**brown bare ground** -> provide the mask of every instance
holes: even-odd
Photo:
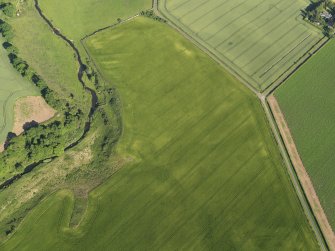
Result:
[[[26,96],[28,97],[23,97],[17,100],[14,107],[14,123],[12,132],[18,135],[24,131],[23,126],[26,123],[34,121],[38,123],[42,123],[50,119],[55,115],[56,111],[47,104],[44,99],[40,96]]]
[[[14,109],[14,122],[12,132],[18,135],[24,131],[23,127],[25,123],[28,123],[34,121],[38,123],[42,123],[52,118],[57,113],[54,109],[49,106],[41,96],[27,96],[18,99],[15,104]],[[3,142],[0,146],[0,153],[4,151],[4,145]]]
[[[315,216],[318,222],[324,236],[330,249],[331,250],[335,250],[335,235],[331,227],[325,214],[315,190],[312,182],[304,166],[294,142],[293,138],[284,116],[276,99],[272,94],[267,99],[277,124],[294,167],[297,174],[299,180],[301,184]]]

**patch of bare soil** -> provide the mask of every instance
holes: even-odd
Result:
[[[42,123],[50,119],[55,116],[56,112],[53,108],[48,105],[44,99],[40,96],[27,96],[18,99],[15,104],[14,109],[14,122],[12,132],[17,135],[21,134],[24,130],[37,124]],[[4,151],[5,147],[5,143],[0,145],[0,153]]]
[[[335,235],[331,227],[325,214],[315,190],[312,182],[304,166],[294,142],[293,138],[284,116],[276,99],[273,95],[268,96],[268,101],[284,142],[300,182],[303,188],[309,202],[312,208],[314,214],[319,224],[322,231],[329,246],[330,250],[335,250]]]
[[[22,133],[26,127],[27,127],[32,123],[42,123],[50,119],[55,115],[56,111],[48,105],[44,99],[40,96],[26,96],[28,97],[23,97],[17,100],[14,107],[14,123],[12,132],[18,135]]]

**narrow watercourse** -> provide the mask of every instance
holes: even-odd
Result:
[[[64,150],[66,151],[72,148],[80,143],[85,137],[89,131],[91,127],[91,123],[94,113],[98,106],[98,97],[95,91],[87,86],[83,80],[83,75],[87,67],[83,62],[78,49],[76,47],[73,42],[61,33],[58,29],[54,27],[50,20],[44,15],[39,5],[38,0],[34,0],[35,7],[37,11],[41,17],[48,25],[52,30],[54,34],[62,39],[72,48],[75,53],[77,61],[79,65],[77,76],[79,81],[84,89],[90,94],[91,98],[91,103],[90,110],[88,114],[88,118],[85,124],[83,133],[79,139],[67,146]],[[32,171],[33,169],[42,164],[53,160],[58,157],[56,156],[38,161],[27,166],[22,173],[16,175],[0,184],[0,190],[6,188],[10,185],[15,181],[19,179],[24,175]]]
[[[65,41],[72,48],[75,53],[79,66],[78,74],[77,75],[78,79],[82,85],[85,90],[90,93],[91,97],[91,106],[90,111],[88,115],[88,120],[85,125],[84,132],[80,139],[79,139],[64,149],[67,150],[73,147],[79,143],[85,137],[87,133],[90,129],[91,121],[91,119],[97,107],[98,103],[98,98],[95,91],[87,86],[86,85],[83,80],[83,75],[87,67],[83,62],[80,55],[79,51],[76,47],[73,42],[60,32],[60,30],[54,27],[50,20],[44,15],[39,5],[39,4],[38,0],[34,0],[35,4],[35,7],[39,14],[42,18],[48,25],[53,31],[55,35],[59,37]]]

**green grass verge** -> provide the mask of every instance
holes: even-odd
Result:
[[[311,49],[323,36],[319,30],[301,20],[300,11],[309,4],[308,0],[293,1],[289,0],[255,0],[251,1],[241,0],[232,1],[228,0],[216,0],[212,1],[200,0],[161,0],[158,8],[172,21],[213,53],[233,71],[258,90],[263,90],[283,77],[292,66],[297,65],[307,51]]]
[[[102,32],[86,41],[88,48],[104,76],[117,89],[122,101],[123,135],[117,149],[118,155],[133,161],[120,170],[106,183],[91,193],[87,213],[79,229],[69,229],[68,224],[73,206],[73,197],[65,191],[52,196],[42,203],[29,215],[15,234],[2,246],[1,250],[71,250],[75,249],[98,250],[128,250],[132,249],[169,250],[180,249],[279,250],[318,250],[315,237],[303,213],[283,165],[259,102],[244,86],[179,34],[166,25],[144,18],[139,18],[116,28]],[[32,235],[43,241],[31,240]],[[109,103],[117,102],[112,98]]]
[[[13,67],[10,63],[8,58],[7,53],[1,46],[0,51],[0,105],[1,109],[0,124],[0,144],[4,142],[8,133],[13,129],[14,115],[13,111],[14,109],[15,101],[20,97],[31,95],[32,96],[39,95],[38,89],[31,83],[27,80],[22,77]],[[1,39],[0,43],[2,43]]]
[[[335,110],[335,103],[334,94],[335,88],[334,84],[335,72],[334,73],[335,61],[333,55],[335,52],[335,42],[331,41],[330,43],[311,59],[295,74],[275,92],[275,94],[284,113],[301,157],[306,168],[311,178],[320,200],[330,222],[331,226],[335,229],[335,182],[334,184],[335,172],[334,165],[335,161],[335,157],[333,153],[335,148],[335,118],[334,114]]]

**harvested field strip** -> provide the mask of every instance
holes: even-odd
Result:
[[[311,179],[322,206],[328,218],[331,227],[335,230],[335,224],[334,209],[335,211],[334,194],[335,189],[334,180],[335,175],[334,168],[334,156],[333,152],[334,146],[334,109],[335,105],[334,100],[334,59],[331,55],[335,52],[335,46],[334,41],[331,41],[315,55],[280,87],[275,91],[275,95],[284,114],[299,153],[308,174]]]
[[[228,66],[248,83],[260,90],[264,90],[270,85],[278,81],[290,73],[289,69],[303,60],[302,56],[322,38],[321,32],[310,26],[299,18],[300,10],[309,2],[301,1],[280,1],[276,0],[266,1],[262,0],[252,1],[239,0],[235,1],[227,0],[196,1],[192,0],[185,2],[174,0],[163,0],[159,6],[160,10],[174,23],[194,38],[198,42],[220,58]],[[285,63],[281,62],[286,59]]]
[[[322,231],[329,246],[330,250],[335,250],[335,235],[329,223],[326,215],[322,207],[311,180],[306,170],[300,157],[289,128],[286,123],[285,118],[283,114],[280,109],[279,105],[277,101],[273,95],[268,98],[268,102],[270,106],[274,116],[287,149],[293,165],[298,176],[300,182],[303,188],[307,198]]]

